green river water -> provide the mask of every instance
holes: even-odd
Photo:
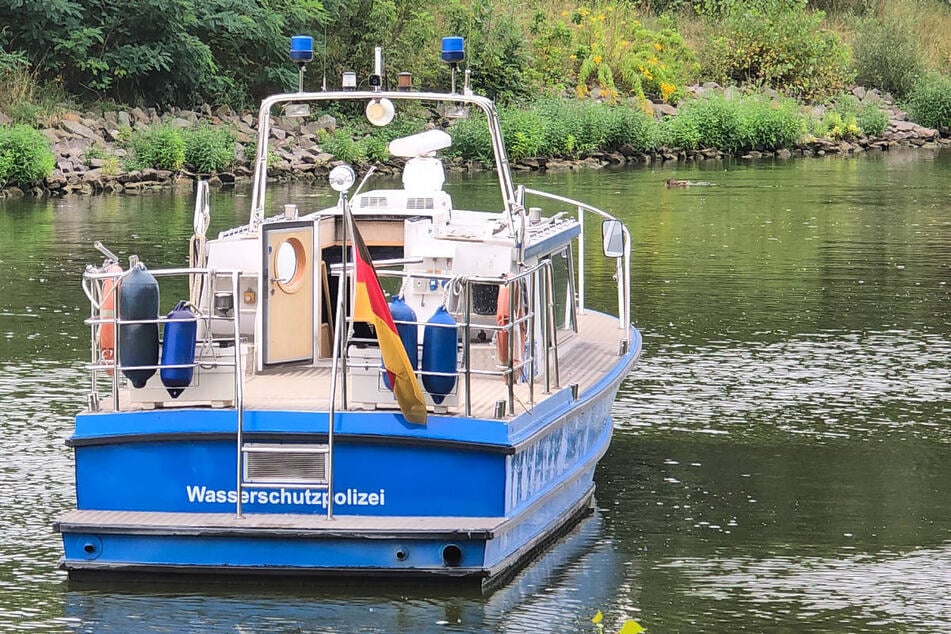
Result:
[[[54,517],[72,506],[72,457],[63,442],[83,401],[88,332],[81,322],[88,310],[78,282],[85,264],[99,259],[91,244],[99,238],[123,256],[136,252],[152,267],[185,265],[194,202],[190,190],[134,196],[0,201],[0,631],[94,632],[598,632],[590,617],[602,610],[606,632],[616,632],[625,619],[635,619],[650,632],[939,632],[951,630],[951,196],[951,154],[920,151],[863,157],[568,172],[525,176],[523,183],[597,204],[625,218],[634,234],[632,318],[644,334],[644,356],[622,385],[614,411],[616,436],[596,475],[598,512],[505,586],[488,596],[451,586],[303,584],[299,586],[75,585],[56,569],[61,544],[50,528]],[[214,193],[212,233],[247,220],[248,191]],[[273,188],[273,207],[292,199],[310,209],[309,189],[296,185]],[[493,190],[488,178],[450,179],[447,190]],[[716,187],[665,189],[667,177],[713,181]],[[613,293],[589,288],[587,303],[610,309]]]

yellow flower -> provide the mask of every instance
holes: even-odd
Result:
[[[580,7],[582,8],[578,9],[578,13],[583,17],[590,15],[590,10],[585,7]]]
[[[565,10],[564,9],[561,13],[562,18],[563,17],[566,17],[570,15],[569,11]]]
[[[673,84],[666,82],[660,82],[660,88],[662,99],[666,102],[673,93],[675,92],[676,88]]]
[[[663,50],[663,46],[658,42],[655,42],[653,45],[654,49],[659,52]]]
[[[573,54],[569,56],[569,59],[573,60],[577,60],[577,55]]]
[[[601,64],[602,60],[602,56],[598,55],[595,55],[593,58],[594,63],[597,64]]]

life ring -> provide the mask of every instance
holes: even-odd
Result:
[[[102,279],[101,287],[99,317],[104,321],[100,324],[98,332],[98,342],[101,361],[108,365],[114,365],[115,353],[115,310],[117,289],[119,284],[118,276]],[[112,264],[100,270],[101,273],[108,273],[116,276],[122,273],[122,268],[117,264]],[[111,376],[114,371],[110,369],[107,373]]]
[[[515,301],[516,313],[519,319],[524,315],[518,290],[518,282],[512,282],[504,285],[500,285],[497,299],[496,324],[501,327],[507,326],[511,323],[510,302],[511,289],[514,288],[516,293]],[[498,364],[504,366],[509,366],[510,334],[508,329],[501,329],[496,332],[496,344]],[[515,344],[512,365],[516,367],[521,361],[520,351],[521,340],[516,339]],[[520,326],[522,340],[524,339],[525,327],[524,321]]]

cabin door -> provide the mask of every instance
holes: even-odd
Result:
[[[311,361],[314,356],[314,228],[313,222],[281,222],[262,226],[263,260],[262,264],[263,318],[262,352],[264,365],[301,361]]]

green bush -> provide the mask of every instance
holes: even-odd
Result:
[[[772,150],[793,145],[800,139],[805,129],[805,118],[798,110],[797,104],[790,99],[775,100],[759,95],[730,98],[723,95],[714,95],[683,104],[677,116],[666,119],[663,125],[663,141],[669,147],[681,149],[714,148],[728,152],[757,149],[762,150]]]
[[[686,122],[680,124],[682,133],[692,128],[696,130],[697,146],[708,148],[715,148],[730,152],[735,151],[740,147],[741,143],[739,131],[740,125],[738,102],[721,95],[714,95],[683,104],[676,119],[683,117],[693,121],[688,128]]]
[[[740,148],[745,149],[773,150],[794,145],[802,136],[805,130],[805,118],[799,111],[797,103],[791,100],[773,100],[755,95],[738,101]]]
[[[908,94],[924,71],[923,55],[912,27],[906,20],[895,18],[878,19],[874,17],[866,17],[858,23],[857,36],[853,46],[854,63],[857,83],[889,91],[900,97]]]
[[[501,126],[508,156],[511,161],[518,161],[530,157],[539,156],[545,137],[545,122],[539,112],[533,108],[512,108],[504,108],[500,115]]]
[[[233,164],[235,159],[234,152],[234,136],[230,130],[224,127],[213,127],[206,125],[201,125],[195,128],[184,131],[185,150],[184,155],[184,162],[192,167],[199,173],[206,173],[221,170]]]
[[[664,145],[670,148],[693,150],[698,148],[701,140],[701,136],[697,118],[690,115],[689,109],[684,108],[677,116],[666,118],[661,127],[661,140]]]
[[[133,131],[130,136],[129,145],[132,151],[132,157],[128,164],[131,169],[153,168],[177,171],[183,167],[185,160],[185,141],[182,134],[178,129],[163,125],[150,127],[143,130]]]
[[[507,107],[499,112],[508,155],[512,162],[534,156],[579,158],[603,151],[613,151],[626,144],[638,151],[653,151],[658,145],[659,127],[653,118],[637,108],[610,105],[591,101],[582,101],[552,98],[540,100],[523,108]],[[456,121],[449,129],[454,142],[446,152],[452,156],[489,162],[493,160],[490,138],[481,117]]]
[[[28,186],[49,176],[55,167],[55,158],[50,148],[49,142],[45,136],[30,126],[18,125],[12,127],[0,125],[0,187],[10,184]]]
[[[320,32],[328,16],[324,3],[314,0],[53,0],[42,2],[0,2],[0,49],[23,52],[39,80],[59,83],[72,93],[129,102],[192,104],[247,100],[249,95],[266,94],[296,85],[297,71],[286,62],[288,32]]]
[[[360,165],[367,163],[368,155],[366,143],[354,138],[354,131],[346,127],[340,127],[331,132],[324,130],[318,131],[317,140],[323,150],[332,155],[338,160],[351,164]]]
[[[912,120],[921,125],[933,128],[946,127],[951,127],[951,77],[937,74],[931,74],[924,77],[914,88],[909,95],[909,110]]]
[[[889,115],[875,104],[867,103],[860,103],[853,95],[846,93],[838,96],[830,104],[822,116],[812,121],[810,130],[816,137],[826,137],[834,139],[854,138],[864,134],[870,136],[880,136],[887,127]]]
[[[626,144],[631,146],[634,150],[642,152],[651,152],[658,148],[660,133],[660,126],[654,117],[635,107],[619,107],[610,108],[606,132],[606,149],[615,150]]]
[[[769,86],[806,99],[812,99],[835,93],[850,81],[849,50],[836,34],[821,28],[822,12],[808,12],[806,0],[706,0],[699,9],[709,18],[708,25],[711,34],[702,57],[707,75],[722,82]]]
[[[606,105],[586,100],[582,101],[559,99],[550,99],[537,102],[534,106],[545,121],[542,146],[540,153],[546,156],[576,158],[589,155],[593,152],[605,146],[608,114],[611,108]]]
[[[467,66],[472,69],[472,78],[473,89],[502,103],[517,101],[531,95],[531,83],[527,77],[532,61],[518,20],[509,13],[511,6],[489,0],[451,0],[443,5],[450,32],[465,37],[467,42]]]
[[[861,134],[862,130],[858,124],[856,114],[846,109],[830,109],[820,118],[815,121],[812,127],[812,133],[818,137],[823,137],[835,140],[854,139]]]
[[[865,135],[877,137],[882,135],[886,129],[888,124],[888,114],[876,105],[865,105],[856,113],[856,120],[858,125]]]
[[[457,157],[468,160],[478,160],[490,165],[494,160],[490,135],[483,118],[478,116],[470,116],[469,118],[457,120],[447,129],[452,139],[452,145],[444,151],[449,156]]]

